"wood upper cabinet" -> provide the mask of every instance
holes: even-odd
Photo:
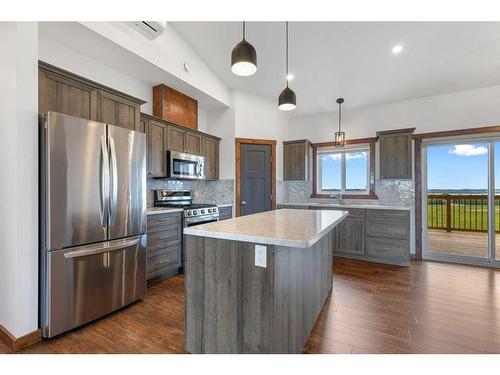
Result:
[[[140,104],[114,94],[99,89],[98,94],[98,113],[97,115],[98,121],[132,130],[140,130]]]
[[[186,132],[183,130],[173,126],[168,126],[168,136],[167,134],[168,140],[167,149],[169,150],[181,152],[185,152],[185,138]]]
[[[205,157],[205,178],[208,180],[215,180],[219,179],[219,139],[207,136],[203,136],[203,154]]]
[[[39,113],[53,111],[78,117],[107,123],[133,130],[142,131],[146,130],[140,120],[140,105],[145,103],[138,99],[72,73],[43,62],[39,60]]]
[[[185,136],[185,148],[187,153],[193,154],[202,155],[202,150],[203,144],[202,135],[198,133],[195,133],[190,131],[186,131]]]
[[[163,84],[153,87],[153,115],[175,124],[188,128],[197,129],[197,124],[198,104],[196,100]]]
[[[97,120],[97,90],[96,88],[64,75],[40,68],[38,76],[39,78],[38,90],[39,88],[38,99],[39,113],[52,111],[70,115],[90,120]]]
[[[283,142],[283,180],[308,180],[310,171],[310,142],[307,140],[297,140],[295,141],[287,141]]]
[[[380,165],[380,179],[412,179],[412,161],[413,157],[412,148],[412,134],[416,128],[409,128],[407,129],[403,129],[377,132],[379,145]]]
[[[148,161],[147,166],[147,173],[148,177],[167,177],[168,169],[166,155],[168,138],[167,131],[168,127],[166,124],[150,119],[148,120],[147,137],[147,150],[148,154],[147,157]]]

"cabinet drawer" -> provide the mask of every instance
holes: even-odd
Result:
[[[408,239],[410,238],[410,227],[409,220],[380,219],[372,219],[366,219],[366,232],[367,236],[383,237],[387,238]]]
[[[219,220],[224,220],[233,218],[232,217],[232,206],[228,207],[219,207]]]
[[[368,209],[366,215],[367,219],[374,219],[395,220],[409,220],[409,211],[401,210],[386,210]]]
[[[150,248],[161,246],[170,246],[175,245],[180,243],[182,238],[182,227],[179,225],[173,225],[168,227],[153,231],[148,232],[147,247]]]
[[[372,237],[366,236],[366,255],[369,257],[397,260],[409,260],[409,241],[400,239],[388,238]]]
[[[176,245],[178,246],[163,247],[152,250],[148,249],[147,254],[147,275],[148,279],[154,277],[155,277],[172,270],[181,267],[181,245]]]
[[[148,229],[148,233],[152,229],[160,227],[165,227],[170,225],[175,224],[181,225],[181,212],[177,212],[173,213],[149,215],[147,221]]]

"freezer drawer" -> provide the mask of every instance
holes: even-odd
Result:
[[[122,307],[146,295],[146,235],[134,237],[57,251],[49,252],[47,256],[47,270],[46,281],[48,285],[45,305],[41,308],[46,316],[42,316],[42,325],[44,337],[51,337],[93,320]]]

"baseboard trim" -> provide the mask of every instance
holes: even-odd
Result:
[[[36,330],[18,338],[13,335],[4,327],[0,323],[0,339],[6,344],[13,350],[17,352],[18,351],[42,340],[42,330],[40,329]]]

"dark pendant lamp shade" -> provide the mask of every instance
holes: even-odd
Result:
[[[241,76],[249,76],[254,74],[257,70],[257,54],[255,49],[250,43],[245,40],[245,22],[243,22],[243,40],[236,45],[233,49],[231,55],[231,71],[235,74]]]
[[[346,138],[345,136],[345,132],[341,131],[341,106],[344,101],[344,99],[342,98],[338,98],[336,102],[338,103],[338,117],[339,125],[338,132],[335,132],[335,145],[338,147],[344,147]]]
[[[280,93],[278,100],[278,108],[284,111],[288,111],[292,110],[296,108],[296,95],[294,91],[290,89],[288,83],[289,76],[288,65],[289,67],[288,58],[288,22],[286,22],[286,73],[287,85],[285,89]]]
[[[279,94],[278,105],[279,109],[284,111],[288,111],[292,110],[296,108],[296,95],[293,90],[291,90],[288,86]]]

